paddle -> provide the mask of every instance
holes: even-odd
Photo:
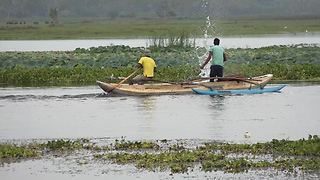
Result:
[[[127,77],[120,82],[120,83],[115,86],[110,90],[107,92],[111,92],[119,86],[125,81],[127,80],[132,76],[142,69],[142,67],[141,67],[135,71]]]

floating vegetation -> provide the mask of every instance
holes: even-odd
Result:
[[[64,68],[57,68],[53,67],[47,68],[20,68],[19,67],[12,69],[7,69],[0,71],[0,83],[14,84],[33,83],[37,84],[46,83],[94,83],[98,80],[105,81],[109,80],[109,77],[126,77],[137,69],[133,67],[119,68],[109,68],[105,69],[101,68],[84,67],[80,68],[72,68],[68,69]],[[197,77],[200,72],[199,68],[195,66],[177,66],[173,67],[159,67],[156,74],[155,73],[155,78],[160,79],[167,81],[178,81],[182,79],[191,79]],[[173,73],[176,76],[172,76]]]
[[[83,148],[87,147],[88,146],[84,146],[84,143],[89,141],[90,140],[83,139],[79,139],[75,141],[68,140],[66,141],[62,139],[58,140],[48,141],[47,143],[43,143],[42,146],[47,149],[56,150],[71,150]]]
[[[136,141],[134,142],[130,141],[126,141],[123,137],[121,140],[116,140],[115,145],[111,144],[111,147],[113,147],[113,149],[118,150],[136,149],[147,149],[149,148],[158,149],[161,147],[155,143],[151,142],[140,142]]]
[[[320,139],[317,135],[311,136],[310,134],[307,140],[301,139],[296,141],[284,140],[280,140],[274,139],[270,142],[262,143],[250,144],[252,145],[246,144],[226,144],[222,145],[210,144],[206,143],[204,147],[199,148],[204,149],[219,150],[222,154],[233,153],[239,153],[262,154],[276,154],[291,155],[314,156],[320,156]]]
[[[258,76],[259,75],[269,73],[274,74],[275,79],[320,79],[320,47],[316,45],[298,44],[299,45],[285,46],[284,45],[278,46],[274,46],[258,48],[250,49],[230,49],[226,50],[228,55],[228,62],[225,67],[226,73],[242,74],[248,77]]]
[[[136,68],[135,66],[143,54],[144,48],[140,47],[118,46],[101,46],[97,47],[92,47],[88,49],[78,48],[74,51],[56,52],[0,52],[0,83],[12,84],[29,83],[46,83],[50,82],[59,83],[63,82],[66,83],[72,82],[83,83],[93,83],[97,80],[106,80],[109,76],[118,77],[125,77],[132,73]],[[224,70],[224,75],[242,74],[246,77],[250,77],[259,76],[265,74],[273,74],[275,79],[320,79],[320,47],[316,45],[311,45],[299,44],[301,45],[283,46],[275,46],[250,49],[226,49],[227,59]],[[180,43],[173,38],[173,43],[169,46],[156,45],[148,47],[152,50],[152,56],[155,60],[158,68],[158,72],[154,74],[156,78],[168,81],[181,81],[198,77],[200,72],[198,55],[205,54],[207,50],[203,48],[197,48],[197,50],[191,45],[187,43]],[[188,40],[188,37],[181,37],[182,41]]]
[[[12,158],[39,157],[45,156],[46,153],[55,152],[59,152],[67,150],[76,150],[89,151],[93,155],[94,159],[121,164],[133,164],[138,168],[153,171],[165,171],[170,168],[171,173],[186,173],[193,170],[199,166],[202,171],[222,171],[228,173],[248,172],[250,170],[256,170],[272,168],[282,171],[287,171],[294,174],[298,171],[302,171],[308,173],[319,173],[320,167],[320,138],[316,135],[313,136],[309,135],[308,139],[301,139],[296,141],[286,140],[273,140],[265,143],[245,144],[213,143],[205,143],[201,146],[186,148],[183,143],[171,144],[166,140],[153,142],[147,141],[127,141],[123,138],[112,143],[108,146],[101,147],[96,145],[88,139],[68,140],[63,139],[50,141],[46,143],[24,145],[20,147],[16,145],[4,144],[0,144],[0,153],[2,161]],[[91,163],[86,161],[78,161],[82,165]]]
[[[17,158],[34,157],[39,156],[39,153],[33,150],[28,149],[24,147],[19,147],[16,145],[4,144],[0,144],[0,158]]]

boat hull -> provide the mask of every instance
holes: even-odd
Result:
[[[222,95],[239,94],[258,94],[274,92],[280,91],[281,89],[285,87],[285,85],[281,86],[268,88],[262,88],[264,89],[259,88],[251,89],[233,90],[222,90],[206,89],[208,90],[192,89],[192,90],[198,94],[207,95]]]
[[[273,76],[272,74],[256,77],[249,79],[244,79],[248,82],[240,81],[232,81],[210,82],[201,82],[201,85],[196,83],[182,84],[173,84],[165,83],[157,84],[135,85],[121,84],[118,88],[113,89],[117,84],[113,83],[109,83],[97,81],[99,87],[106,92],[110,92],[111,89],[113,94],[128,95],[151,95],[174,94],[185,94],[196,93],[192,89],[206,90],[211,87],[217,90],[231,90],[248,89],[263,88],[271,80]]]

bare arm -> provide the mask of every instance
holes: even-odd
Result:
[[[137,66],[139,68],[143,68],[142,64],[138,63]]]
[[[157,68],[155,66],[154,68],[154,72],[157,72]]]
[[[223,56],[224,62],[227,61],[226,55],[224,53]]]
[[[203,69],[210,60],[211,59],[213,54],[212,51],[209,51],[209,55],[207,59],[204,64],[199,68],[202,69]]]

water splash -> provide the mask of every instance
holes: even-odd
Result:
[[[199,62],[200,66],[203,65],[207,58],[209,54],[208,51],[210,47],[207,43],[208,43],[208,40],[210,37],[208,33],[211,27],[211,25],[210,16],[207,16],[206,19],[206,26],[204,32],[203,47],[204,47],[206,51],[205,54],[200,55],[200,56],[198,55]],[[211,64],[211,60],[210,60],[206,66],[201,71],[200,75],[201,77],[205,77],[209,76],[210,69],[210,65],[207,65],[210,64]]]
[[[202,14],[205,18],[205,25],[202,29],[203,33],[203,44],[201,47],[197,47],[196,52],[197,50],[197,55],[200,67],[201,66],[202,66],[206,60],[209,54],[209,50],[212,45],[211,41],[213,36],[217,36],[221,35],[221,29],[218,21],[222,16],[223,6],[224,2],[222,0],[218,1],[212,2],[206,0],[202,0]],[[201,69],[201,71],[200,76],[204,77],[208,77],[210,73],[210,69],[211,59],[202,71]]]
[[[204,42],[203,40],[204,44],[205,48],[207,45],[207,41],[209,37],[208,32],[208,31],[210,28],[211,27],[210,16],[207,16],[206,21],[206,27],[204,31]]]

